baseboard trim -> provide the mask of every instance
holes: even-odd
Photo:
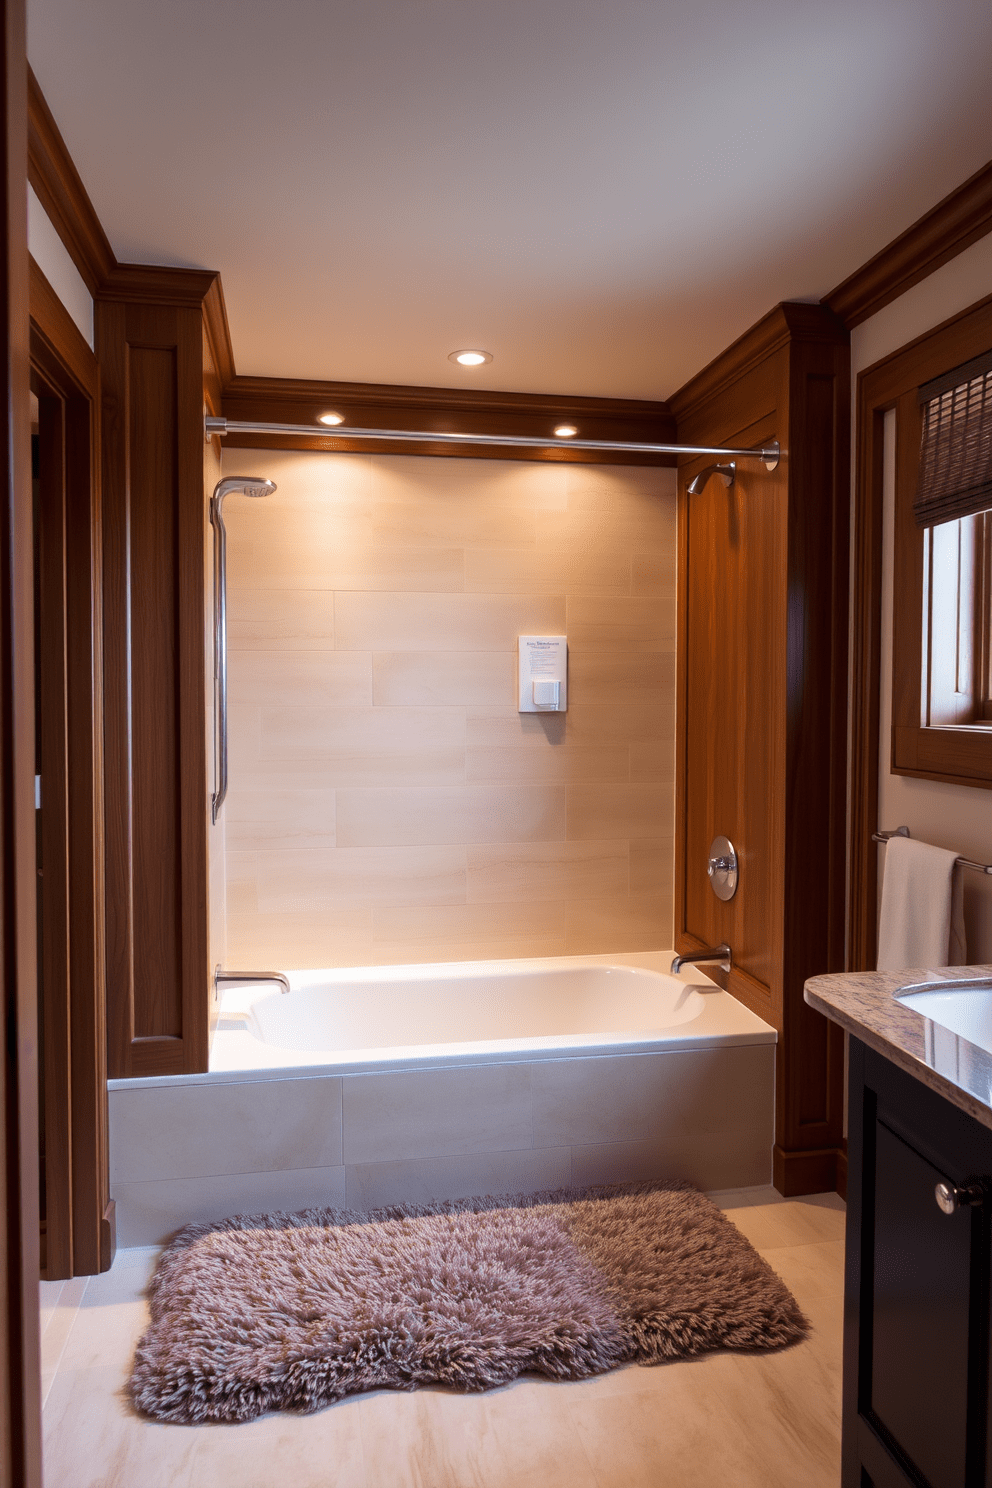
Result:
[[[773,1185],[785,1197],[796,1197],[809,1194],[837,1192],[839,1160],[843,1154],[838,1148],[811,1150],[786,1150],[775,1144],[773,1151]]]

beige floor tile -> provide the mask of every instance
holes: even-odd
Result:
[[[596,1481],[563,1397],[520,1383],[482,1396],[428,1389],[401,1396],[379,1393],[364,1398],[361,1409],[368,1488],[595,1488]]]
[[[801,1306],[805,1308],[810,1301],[823,1297],[837,1297],[843,1294],[845,1245],[842,1239],[792,1246],[777,1246],[760,1252],[787,1284]]]
[[[755,1247],[761,1250],[843,1239],[845,1220],[844,1209],[816,1202],[817,1196],[810,1198],[780,1200],[776,1203],[748,1205],[738,1213],[730,1209],[730,1216]]]
[[[44,1405],[64,1352],[87,1286],[88,1277],[75,1277],[59,1283],[43,1283],[43,1285],[58,1288],[56,1300],[44,1307],[42,1313],[41,1362],[42,1384],[42,1404]]]
[[[289,1488],[366,1488],[359,1398],[350,1398],[309,1416],[297,1417],[276,1412],[249,1423],[175,1429],[193,1442],[188,1469],[188,1488],[272,1488],[281,1484]]]

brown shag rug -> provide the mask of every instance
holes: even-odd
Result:
[[[151,1286],[151,1324],[138,1347],[130,1387],[135,1406],[156,1419],[172,1422],[245,1421],[277,1408],[309,1413],[354,1391],[439,1384],[471,1392],[501,1385],[528,1371],[563,1380],[588,1377],[631,1362],[653,1364],[719,1349],[764,1350],[784,1347],[804,1338],[809,1326],[789,1290],[733,1224],[702,1194],[684,1183],[573,1190],[381,1209],[367,1214],[330,1210],[242,1217],[184,1228],[161,1255]]]

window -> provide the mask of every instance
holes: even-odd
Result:
[[[895,410],[895,539],[891,769],[897,773],[992,788],[992,320],[992,301],[985,301],[864,373],[862,413],[879,422],[887,410]],[[877,480],[881,482],[880,439],[872,439]]]

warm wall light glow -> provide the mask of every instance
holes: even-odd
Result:
[[[492,354],[485,351],[474,349],[467,349],[450,353],[447,359],[464,366],[472,367],[492,362]]]
[[[344,416],[333,412],[327,412],[318,416],[318,421],[325,425],[332,426],[341,425],[344,421]]]
[[[565,424],[557,426],[554,430],[555,436],[561,438],[569,438],[575,436],[578,431],[576,426]]]

